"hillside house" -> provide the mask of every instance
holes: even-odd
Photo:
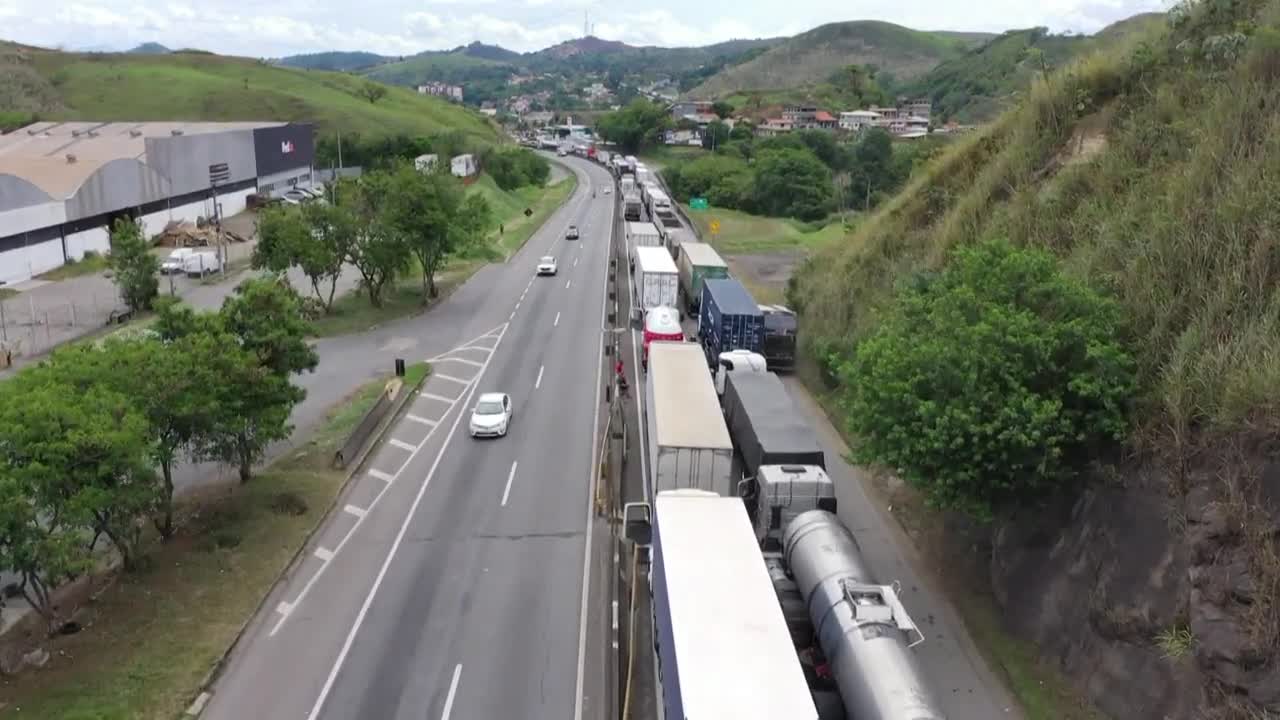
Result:
[[[670,112],[672,120],[677,121],[687,116],[701,113],[710,114],[712,111],[712,101],[681,101],[672,104],[670,108]]]
[[[463,87],[456,85],[452,85],[440,82],[433,81],[422,85],[418,85],[416,89],[419,94],[426,94],[445,98],[459,103],[463,102]]]
[[[837,128],[838,124],[838,120],[827,111],[819,110],[814,113],[812,127],[817,129],[828,130],[833,130]]]
[[[439,157],[435,154],[423,154],[414,159],[415,169],[421,172],[429,172],[433,170],[437,163]]]
[[[455,176],[461,178],[467,178],[476,174],[478,167],[475,156],[471,154],[465,154],[456,156],[451,159],[451,173]]]
[[[802,105],[793,105],[785,107],[781,115],[781,119],[790,123],[792,129],[804,129],[817,126],[815,118],[818,111],[817,107]]]
[[[931,118],[931,102],[927,99],[913,99],[905,100],[900,97],[898,105],[900,109],[905,110],[908,115],[925,119],[926,124]]]
[[[757,136],[766,137],[771,137],[791,132],[795,127],[794,123],[790,120],[786,118],[768,118],[765,122],[757,127],[755,132]]]
[[[838,123],[840,129],[850,131],[859,131],[865,128],[877,125],[882,116],[877,112],[867,110],[841,111]]]

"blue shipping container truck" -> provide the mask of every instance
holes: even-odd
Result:
[[[761,353],[764,339],[764,316],[759,306],[741,283],[734,278],[708,279],[703,282],[701,303],[699,313],[698,337],[710,366],[715,366],[721,352],[740,349]]]

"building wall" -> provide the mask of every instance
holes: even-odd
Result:
[[[154,169],[134,159],[121,159],[108,162],[89,177],[66,203],[67,220],[74,220],[109,213],[163,199],[171,195],[168,181]]]
[[[278,174],[294,168],[313,166],[315,157],[314,146],[314,127],[309,124],[291,124],[283,126],[257,129],[253,130],[254,148],[256,173],[259,178]]]
[[[24,244],[20,238],[30,230],[59,225],[66,220],[64,203],[46,200],[38,204],[33,204],[6,211],[0,211],[0,252],[11,248],[11,246]]]
[[[22,246],[0,252],[0,279],[7,284],[13,284],[27,280],[34,276],[63,265],[62,239],[53,239]]]
[[[104,225],[83,230],[79,232],[68,234],[65,239],[67,256],[75,261],[83,258],[86,251],[91,251],[101,254],[106,254],[110,248],[110,238],[108,228]],[[62,265],[61,248],[59,248],[58,262],[51,267],[57,267]]]
[[[171,183],[170,194],[179,195],[210,188],[209,166],[216,164],[226,163],[230,178],[225,182],[232,183],[251,179],[257,176],[253,130],[244,130],[146,139],[147,163]]]
[[[279,195],[296,185],[308,186],[313,183],[311,167],[296,167],[258,178],[257,188],[260,193],[272,195]]]

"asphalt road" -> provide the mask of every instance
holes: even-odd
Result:
[[[607,713],[608,584],[601,575],[587,576],[600,543],[589,502],[602,362],[600,354],[608,244],[614,206],[611,196],[591,197],[591,189],[611,182],[603,168],[568,158],[580,181],[576,194],[508,263],[482,270],[440,308],[461,321],[447,323],[452,348],[414,355],[397,346],[399,356],[432,358],[435,372],[349,487],[302,557],[251,623],[218,682],[202,717],[232,720],[252,717],[325,719],[476,718],[604,718]],[[516,410],[508,437],[473,441],[465,427],[477,392],[509,392]],[[555,254],[561,267],[556,277],[533,277],[537,257]],[[563,230],[571,222],[583,231],[580,241],[564,241]]]

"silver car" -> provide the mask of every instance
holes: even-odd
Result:
[[[504,393],[486,393],[481,395],[473,410],[469,425],[469,430],[472,438],[487,437],[506,437],[512,417],[512,404],[510,396]]]

